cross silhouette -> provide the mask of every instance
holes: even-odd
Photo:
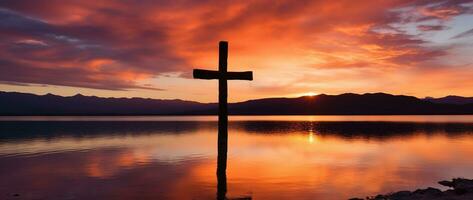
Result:
[[[219,41],[219,70],[217,71],[212,70],[194,69],[193,72],[193,77],[197,79],[219,79],[219,99],[218,138],[217,178],[218,182],[217,191],[217,199],[226,199],[225,195],[226,193],[226,164],[227,160],[228,138],[228,114],[227,95],[228,97],[227,88],[227,80],[253,80],[253,75],[251,71],[239,72],[227,72],[228,46],[228,41]]]

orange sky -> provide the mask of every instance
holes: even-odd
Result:
[[[325,93],[329,94],[377,92],[437,97],[453,94],[473,97],[473,59],[471,54],[473,39],[473,0],[416,1],[404,0],[376,1],[274,1],[200,1],[194,0],[162,1],[113,1],[109,0],[81,1],[4,0],[0,2],[0,90],[46,94],[72,95],[79,93],[87,95],[125,97],[177,98],[215,103],[217,97],[217,81],[191,80],[192,68],[216,69],[218,60],[218,40],[229,40],[229,70],[254,70],[254,81],[230,81],[229,101],[238,101],[255,98]]]

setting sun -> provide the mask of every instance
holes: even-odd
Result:
[[[303,93],[299,96],[307,96],[312,97],[318,95],[318,93],[312,92],[305,92],[307,93]]]

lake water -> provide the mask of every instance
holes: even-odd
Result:
[[[230,118],[227,178],[227,198],[250,197],[257,199],[345,199],[352,197],[361,197],[401,190],[412,190],[431,186],[441,188],[436,182],[457,177],[473,178],[473,116],[236,116]],[[217,190],[216,168],[217,146],[217,118],[213,116],[194,116],[188,117],[169,116],[165,117],[0,117],[0,199],[203,199],[215,199]]]

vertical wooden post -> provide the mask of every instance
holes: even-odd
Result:
[[[239,72],[227,72],[228,46],[228,41],[219,41],[219,70],[217,71],[200,69],[194,69],[193,74],[194,78],[201,79],[219,79],[219,105],[218,128],[218,144],[217,167],[217,200],[226,200],[227,185],[226,176],[227,161],[228,139],[228,127],[227,88],[227,80],[253,80],[253,75],[251,71]]]
[[[228,123],[227,92],[227,80],[226,76],[227,72],[228,46],[228,42],[224,41],[220,41],[219,44],[219,108],[218,131],[218,143],[217,174],[218,184],[217,198],[218,200],[225,199],[227,187],[226,184],[226,169],[227,165],[228,133]]]

